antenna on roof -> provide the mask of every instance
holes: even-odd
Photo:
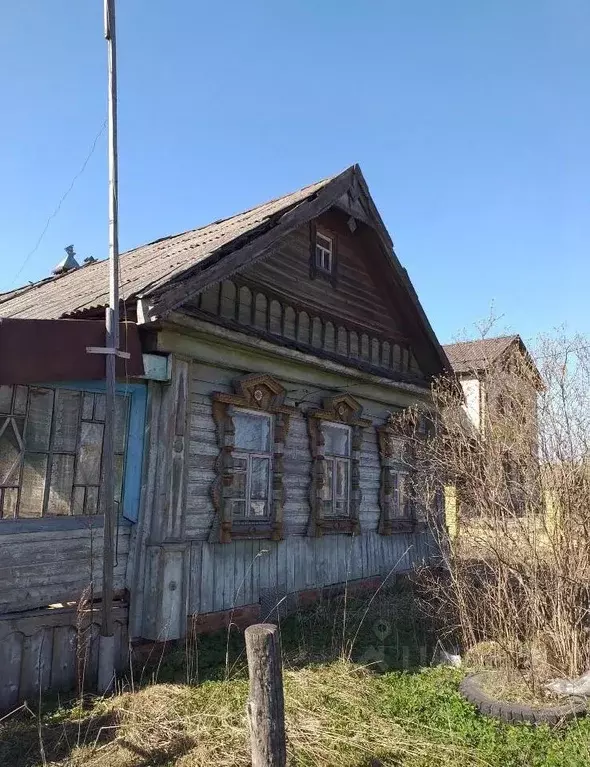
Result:
[[[53,275],[59,275],[71,270],[79,268],[79,264],[76,259],[73,245],[65,246],[66,257],[60,261],[52,271]]]

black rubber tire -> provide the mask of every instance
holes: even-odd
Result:
[[[489,672],[481,672],[464,677],[459,686],[459,691],[465,699],[476,707],[481,714],[499,719],[510,724],[526,722],[537,724],[546,724],[554,726],[586,713],[587,705],[585,699],[576,698],[552,707],[539,708],[524,704],[499,700],[487,695],[481,688],[480,683],[482,676]]]

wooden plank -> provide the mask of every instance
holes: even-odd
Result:
[[[201,560],[201,573],[200,594],[195,597],[196,608],[194,611],[200,613],[207,613],[213,611],[213,599],[215,588],[215,580],[214,555],[215,545],[205,542],[196,547],[200,554]]]
[[[246,604],[245,597],[246,586],[245,585],[245,571],[249,564],[251,550],[251,546],[247,546],[250,542],[246,540],[240,540],[235,543],[234,579],[236,596],[235,601],[236,605]]]
[[[46,510],[46,515],[65,515],[70,514],[71,510],[72,491],[74,472],[74,455],[54,454],[51,467],[49,492]]]
[[[39,454],[26,454],[23,467],[19,511],[19,517],[41,517],[43,513],[43,507],[47,469],[47,455]]]
[[[97,423],[81,422],[80,441],[76,472],[75,483],[81,485],[98,485],[100,482],[100,478],[103,432],[103,424]]]
[[[54,628],[53,650],[52,659],[51,680],[50,684],[52,691],[61,692],[69,691],[74,689],[76,681],[76,648],[77,644],[76,629],[72,626],[63,626]]]
[[[19,692],[21,673],[23,644],[24,638],[22,632],[14,632],[3,639],[0,643],[0,712],[15,707],[19,698]]]
[[[20,686],[20,699],[28,699],[30,703],[38,698],[39,694],[48,690],[50,685],[53,644],[53,627],[42,627],[30,636],[25,636],[23,644]]]
[[[53,450],[56,452],[75,452],[77,444],[79,425],[80,410],[82,398],[82,392],[63,389],[58,389],[55,394],[55,408],[53,442]]]
[[[235,596],[234,561],[236,554],[236,543],[233,541],[227,544],[216,544],[217,548],[216,554],[221,554],[221,570],[223,582],[223,605],[218,609],[229,609],[234,606]]]
[[[201,545],[197,543],[192,543],[190,550],[190,570],[189,583],[188,606],[188,614],[190,615],[198,613],[202,574],[201,570],[202,566]]]

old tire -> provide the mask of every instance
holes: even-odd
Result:
[[[587,712],[587,704],[585,700],[580,698],[574,698],[554,706],[541,708],[519,703],[495,699],[483,691],[481,687],[481,682],[484,675],[490,672],[481,672],[465,677],[459,685],[459,691],[465,699],[476,707],[479,712],[486,716],[494,717],[510,724],[526,722],[536,724],[547,724],[553,726],[572,719]]]

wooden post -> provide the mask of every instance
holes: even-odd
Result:
[[[252,767],[286,767],[286,745],[284,715],[284,701],[282,679],[282,665],[278,630],[276,626],[271,624],[257,624],[246,628],[245,635],[250,684],[247,711],[251,739]]]

